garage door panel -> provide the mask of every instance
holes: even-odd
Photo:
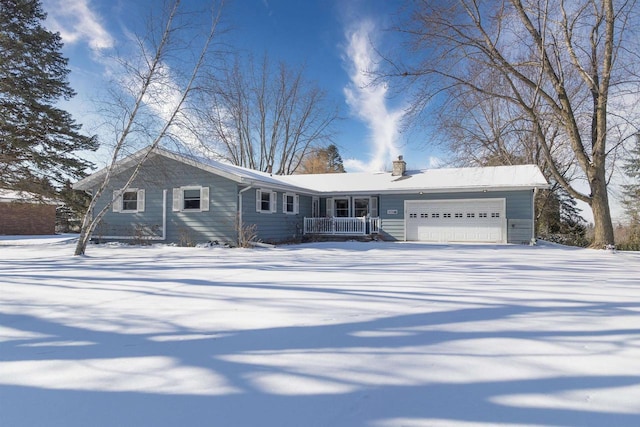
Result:
[[[505,199],[478,200],[468,199],[457,201],[431,201],[407,202],[405,213],[406,235],[408,240],[439,242],[504,242]]]

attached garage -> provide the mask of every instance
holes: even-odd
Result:
[[[405,201],[405,220],[406,240],[411,241],[440,242],[488,242],[503,243],[507,241],[506,222],[506,203],[504,198],[490,199],[436,200]]]

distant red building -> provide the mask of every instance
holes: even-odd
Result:
[[[56,209],[56,203],[48,201],[37,200],[33,194],[0,189],[0,235],[55,235]]]

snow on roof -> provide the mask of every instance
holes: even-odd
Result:
[[[228,174],[233,175],[239,178],[243,181],[258,181],[263,182],[266,184],[281,185],[283,184],[277,175],[275,176],[269,173],[242,167],[194,155],[176,154],[178,153],[168,152],[169,153],[187,158],[199,163],[209,166],[220,172],[224,172]]]
[[[34,193],[4,189],[0,189],[0,202],[12,202],[35,203],[39,203],[56,204],[55,202],[47,198],[43,198],[40,196]]]
[[[174,152],[161,148],[154,148],[155,153],[223,176],[241,184],[260,186],[306,193],[398,193],[416,191],[433,192],[456,191],[470,191],[488,189],[505,189],[548,188],[548,183],[536,165],[527,165],[423,170],[408,171],[402,176],[394,176],[389,172],[359,173],[337,173],[281,176],[229,164],[195,155]],[[75,189],[88,189],[104,174],[105,170],[101,170],[74,184]],[[144,149],[120,161],[120,167],[125,168],[130,167],[146,153]]]
[[[187,159],[193,162],[195,166],[201,165],[214,172],[220,174],[240,183],[251,185],[261,185],[276,189],[294,190],[300,192],[309,192],[309,188],[300,185],[294,182],[290,182],[283,180],[284,176],[274,175],[270,173],[246,168],[194,155],[186,154],[181,154],[162,149],[157,149],[158,153],[167,156],[179,159]]]
[[[0,200],[5,201],[10,201],[21,200],[25,198],[21,193],[16,191],[3,189],[0,189]]]
[[[294,184],[286,183],[268,173],[237,166],[196,155],[187,153],[180,153],[157,147],[153,149],[154,155],[160,155],[225,177],[239,183],[244,183],[250,185],[262,185],[277,188],[286,187],[300,192],[309,191],[308,189],[298,187]],[[98,184],[104,177],[108,168],[104,168],[84,178],[73,185],[73,189],[88,190],[93,186]],[[118,173],[132,167],[147,154],[149,146],[129,156],[118,161],[114,170]]]
[[[548,183],[537,166],[533,165],[519,165],[517,166],[507,166],[464,168],[436,169],[413,171],[408,171],[402,176],[393,176],[388,172],[366,173],[343,173],[283,176],[279,179],[319,192],[342,192],[346,193],[369,192],[396,192],[419,191],[433,192],[444,191],[479,190],[493,188],[548,188]]]
[[[194,157],[196,161],[205,163],[217,169],[241,177],[243,181],[262,183],[266,185],[291,186],[321,193],[394,192],[419,191],[446,191],[497,188],[548,188],[548,183],[536,165],[526,165],[462,168],[437,169],[408,171],[402,176],[392,176],[390,172],[358,173],[338,173],[291,175],[274,175],[212,160]]]

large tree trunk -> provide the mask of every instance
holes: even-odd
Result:
[[[590,186],[592,193],[590,202],[590,206],[592,210],[594,219],[594,238],[591,247],[598,249],[603,249],[614,243],[614,232],[610,210],[608,196],[605,173],[603,169],[594,172],[592,179],[590,177]]]
[[[517,108],[497,112],[518,119],[523,111],[535,126],[534,130],[547,165],[555,180],[573,197],[588,204],[593,212],[595,231],[593,247],[602,248],[614,244],[613,229],[607,191],[608,175],[614,169],[615,153],[628,134],[638,128],[637,116],[626,112],[630,104],[629,99],[638,94],[632,70],[637,58],[637,44],[632,44],[628,32],[635,22],[635,2],[617,2],[613,0],[554,0],[541,2],[524,0],[493,2],[482,0],[459,0],[455,2],[417,2],[407,24],[398,30],[409,36],[414,54],[410,62],[394,61],[390,74],[419,86],[410,111],[416,115],[429,112],[433,98],[441,96],[440,91],[447,90],[454,102],[465,91],[472,91],[487,99],[494,98]],[[573,185],[574,177],[588,179],[589,191]],[[545,138],[550,129],[554,138]],[[471,156],[479,154],[470,150]]]

